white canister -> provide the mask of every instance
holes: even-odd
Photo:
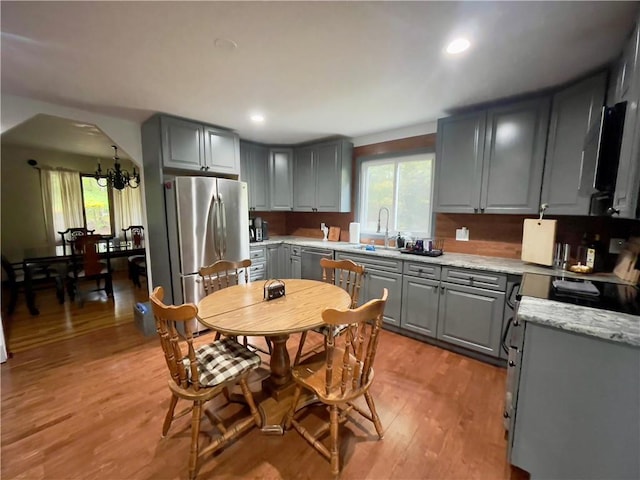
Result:
[[[349,226],[349,241],[350,243],[359,244],[360,242],[360,223],[356,222],[351,222]]]

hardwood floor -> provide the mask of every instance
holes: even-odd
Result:
[[[10,326],[9,344],[15,356],[1,366],[1,478],[6,479],[186,479],[189,444],[189,415],[175,421],[166,439],[159,436],[169,400],[166,365],[157,338],[143,336],[132,323],[132,306],[140,292],[123,293],[126,285],[118,280],[115,305],[109,302],[87,302],[82,310],[72,306],[51,308],[34,320],[22,305]],[[368,422],[348,423],[340,428],[342,475],[343,479],[370,478],[496,479],[527,478],[525,473],[509,467],[506,461],[506,442],[503,435],[502,418],[505,370],[386,331],[382,333],[376,361],[376,378],[371,389],[386,434],[379,442],[372,425]],[[330,465],[293,430],[282,436],[267,436],[254,429],[202,464],[197,478],[330,478]],[[294,355],[298,337],[289,339],[290,353]],[[197,342],[212,341],[212,334],[205,334]],[[305,421],[314,422],[313,414]],[[319,407],[315,414],[325,414]]]

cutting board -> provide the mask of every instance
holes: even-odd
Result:
[[[619,255],[616,265],[613,271],[615,275],[624,280],[629,281],[634,283],[638,283],[640,276],[640,270],[637,269],[640,255],[640,238],[636,237],[631,237]]]
[[[338,227],[331,226],[329,230],[328,239],[330,241],[336,241],[336,242],[340,240],[340,235],[341,229],[342,228]]]
[[[553,266],[554,249],[557,224],[557,220],[524,219],[521,259],[526,262],[534,263],[549,266]]]

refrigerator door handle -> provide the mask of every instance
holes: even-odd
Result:
[[[226,214],[226,210],[224,202],[221,195],[218,195],[218,199],[221,216],[221,240],[220,244],[221,255],[221,259],[225,258],[227,247],[227,231]]]
[[[219,258],[218,245],[218,231],[217,227],[218,217],[218,208],[217,197],[213,195],[210,202],[210,206],[209,227],[207,230],[208,241],[202,246],[206,249],[207,245],[211,245],[210,239],[212,236],[212,241],[215,253]]]

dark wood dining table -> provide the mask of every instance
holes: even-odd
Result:
[[[290,359],[286,345],[290,334],[305,331],[323,324],[321,313],[326,308],[346,309],[351,305],[351,298],[344,289],[329,283],[311,280],[297,279],[284,279],[286,295],[270,301],[264,301],[264,282],[252,282],[224,288],[205,297],[198,303],[198,320],[205,325],[223,334],[234,336],[268,336],[273,346],[270,361],[270,375],[262,384],[265,397],[258,403],[263,420],[262,430],[266,433],[282,433],[282,421],[291,404],[293,389]]]
[[[35,305],[34,272],[47,269],[56,277],[56,294],[59,302],[64,303],[64,280],[67,276],[71,263],[74,257],[73,244],[64,245],[54,245],[25,248],[23,255],[24,287],[27,306],[32,315],[38,315],[39,311]],[[98,243],[98,253],[101,258],[111,258],[126,257],[136,255],[145,255],[145,245],[135,245],[131,242],[121,242],[110,236],[103,236],[103,241]]]

